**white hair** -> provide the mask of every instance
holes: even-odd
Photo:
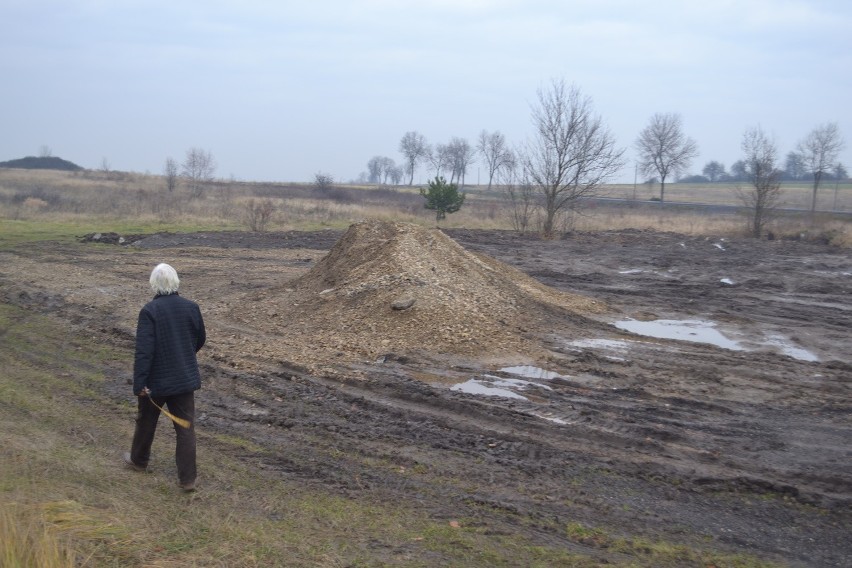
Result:
[[[152,290],[159,295],[166,295],[174,293],[178,291],[180,281],[178,277],[177,273],[173,267],[165,263],[161,263],[154,268],[150,276],[149,282]]]

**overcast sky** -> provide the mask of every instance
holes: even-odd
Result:
[[[710,159],[729,165],[739,158],[743,130],[758,124],[775,136],[782,157],[815,127],[837,121],[847,145],[839,159],[852,171],[852,3],[848,0],[553,0],[361,0],[237,1],[3,0],[0,9],[0,161],[38,154],[41,146],[86,168],[99,168],[105,158],[112,169],[161,173],[167,156],[181,162],[190,146],[209,150],[218,162],[217,177],[251,181],[308,181],[321,170],[344,182],[356,178],[373,155],[390,156],[399,162],[398,142],[406,131],[417,130],[432,144],[460,136],[474,144],[480,130],[499,130],[514,144],[530,136],[530,112],[537,90],[557,78],[579,87],[614,133],[630,162],[616,181],[633,182],[634,139],[656,111],[680,113],[686,133],[698,143],[700,154],[689,170],[697,174]],[[425,180],[429,173],[422,170],[414,180]],[[467,181],[476,181],[476,164]]]

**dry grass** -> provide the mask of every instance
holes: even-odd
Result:
[[[656,211],[653,204],[639,208],[618,208],[588,209],[575,216],[572,226],[578,231],[593,231],[632,229],[672,232],[689,235],[697,235],[748,236],[748,230],[744,213],[734,213],[710,215],[700,214],[690,211]],[[767,229],[778,238],[817,239],[827,239],[833,244],[839,246],[852,246],[852,223],[826,215],[818,216],[816,225],[812,226],[808,216],[781,216],[768,224]]]
[[[41,508],[13,503],[0,503],[0,566],[7,568],[28,568],[32,567],[49,568],[73,568],[77,565],[75,553],[63,542],[47,520]]]
[[[339,186],[321,192],[308,184],[282,184],[221,181],[209,184],[200,198],[192,198],[184,187],[170,193],[162,176],[128,173],[76,172],[0,169],[0,220],[58,224],[76,227],[78,233],[101,231],[135,232],[249,229],[252,225],[252,204],[262,201],[273,208],[264,228],[271,231],[344,228],[363,219],[390,220],[434,226],[434,213],[426,209],[415,187],[381,188],[358,186]],[[606,194],[612,197],[639,200],[630,205],[620,204],[591,206],[562,222],[563,230],[595,231],[633,228],[689,234],[744,235],[747,222],[743,215],[734,213],[710,214],[693,210],[660,210],[647,200],[658,195],[658,186],[637,185],[635,193],[632,185],[607,186]],[[489,194],[474,187],[467,189],[468,197],[464,207],[440,224],[445,228],[512,229],[506,201],[495,191]],[[822,214],[814,227],[805,216],[781,216],[768,228],[777,235],[806,235],[849,247],[852,237],[849,220],[837,219]],[[671,184],[667,186],[667,201],[739,205],[735,184]],[[811,188],[805,183],[785,185],[782,207],[808,207]],[[852,210],[852,184],[837,186],[838,210]],[[832,208],[834,199],[834,186],[828,185],[821,190],[820,207]]]
[[[409,503],[387,503],[367,494],[351,497],[258,469],[249,454],[269,451],[239,437],[204,431],[199,432],[201,491],[187,495],[177,490],[172,460],[174,439],[170,428],[161,428],[152,451],[160,457],[152,474],[137,473],[122,467],[120,455],[131,439],[134,409],[128,400],[120,403],[106,395],[101,385],[111,379],[94,369],[112,369],[133,358],[130,350],[91,349],[89,333],[76,336],[52,319],[0,304],[0,329],[5,334],[0,349],[0,364],[7,371],[0,375],[0,544],[2,567],[129,566],[357,566],[390,565],[427,566],[418,556],[440,558],[445,565],[476,566],[481,553],[494,558],[493,566],[506,565],[509,558],[544,558],[544,566],[586,561],[558,548],[541,549],[520,537],[494,537],[473,529],[446,529],[446,523]],[[356,459],[340,451],[339,459]],[[399,557],[392,550],[405,549]]]
[[[747,183],[678,183],[666,185],[665,201],[687,203],[692,202],[723,205],[742,205],[741,199],[737,195],[738,189],[749,190]],[[836,183],[831,181],[822,183],[818,194],[817,209],[822,210],[852,211],[852,183]],[[783,182],[781,190],[780,208],[793,208],[810,209],[812,194],[812,184],[804,182]],[[608,185],[605,192],[610,197],[629,200],[648,201],[659,197],[659,185],[637,184],[636,189],[632,184]]]

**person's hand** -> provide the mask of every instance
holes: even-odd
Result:
[[[144,387],[137,395],[139,397],[146,397],[150,396],[150,391],[148,387]]]

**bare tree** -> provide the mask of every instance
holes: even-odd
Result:
[[[464,180],[468,169],[474,161],[475,151],[465,138],[453,137],[447,146],[450,163],[451,175],[450,184],[457,180],[463,189],[464,186]]]
[[[522,234],[526,233],[530,228],[537,203],[537,192],[533,186],[514,161],[505,167],[498,170],[497,177],[501,191],[508,204],[509,219],[514,230]]]
[[[398,165],[395,165],[389,169],[388,175],[393,185],[399,185],[402,181],[404,173],[402,167]]]
[[[326,192],[331,189],[334,183],[333,175],[321,172],[316,172],[314,179],[314,186],[316,190],[322,192]]]
[[[399,146],[399,150],[403,155],[405,159],[404,172],[409,175],[409,185],[413,185],[413,179],[416,168],[427,156],[429,147],[424,136],[415,131],[408,131],[402,138]]]
[[[394,160],[388,157],[381,157],[381,166],[382,184],[387,186],[389,179],[393,179],[392,178],[394,171],[397,167]]]
[[[367,164],[368,174],[368,183],[381,183],[382,167],[382,156],[375,156],[369,160]]]
[[[514,155],[506,142],[504,135],[498,131],[492,133],[482,130],[479,136],[477,147],[478,152],[483,156],[488,173],[488,190],[491,189],[493,179],[497,173],[513,165],[514,161]]]
[[[771,219],[772,212],[777,205],[781,194],[780,188],[781,184],[782,172],[778,167],[778,151],[775,143],[759,126],[745,130],[741,145],[744,155],[743,159],[745,175],[751,186],[748,190],[737,187],[737,194],[749,210],[749,231],[754,238],[760,238],[766,225]]]
[[[440,177],[444,170],[450,165],[451,161],[450,149],[448,145],[439,143],[433,148],[429,148],[427,155],[427,159],[431,165],[435,168],[435,177]]]
[[[812,218],[815,213],[818,189],[824,174],[829,173],[836,163],[837,156],[844,146],[844,142],[841,136],[837,122],[822,125],[817,127],[803,140],[799,142],[798,149],[806,168],[813,177],[813,185],[811,209]]]
[[[688,167],[692,159],[698,155],[697,144],[683,133],[682,118],[676,113],[656,113],[651,119],[649,124],[641,132],[635,144],[639,155],[638,165],[643,175],[658,174],[660,178],[660,202],[664,201],[665,181],[670,174],[676,176]]]
[[[806,169],[801,154],[792,151],[787,154],[785,162],[785,176],[791,180],[798,180],[802,179],[806,172]]]
[[[730,170],[730,177],[732,181],[748,181],[748,176],[746,168],[746,164],[744,160],[737,160],[731,165]]]
[[[544,212],[542,231],[547,238],[553,236],[557,217],[563,211],[577,209],[580,199],[597,195],[603,183],[624,165],[624,150],[616,147],[615,137],[604,124],[601,118],[594,114],[591,99],[583,95],[577,86],[566,87],[564,81],[553,80],[548,89],[538,89],[538,104],[532,110],[532,120],[535,130],[534,138],[527,143],[520,161],[525,175],[541,195]]]
[[[369,174],[369,183],[386,184],[389,179],[394,179],[395,170],[397,167],[393,159],[385,156],[375,156],[369,160],[367,165]]]
[[[42,145],[39,149],[39,157],[45,158],[52,157],[52,149],[47,145]]]
[[[165,162],[163,172],[167,188],[170,193],[176,189],[178,178],[178,164],[172,157],[168,157]]]
[[[723,178],[726,174],[724,165],[719,162],[714,160],[707,163],[703,168],[702,173],[708,178],[710,182],[716,182]]]
[[[190,192],[193,197],[199,197],[203,192],[205,184],[213,180],[216,164],[211,152],[198,148],[194,147],[187,150],[185,160],[182,165],[182,175],[187,181]]]

